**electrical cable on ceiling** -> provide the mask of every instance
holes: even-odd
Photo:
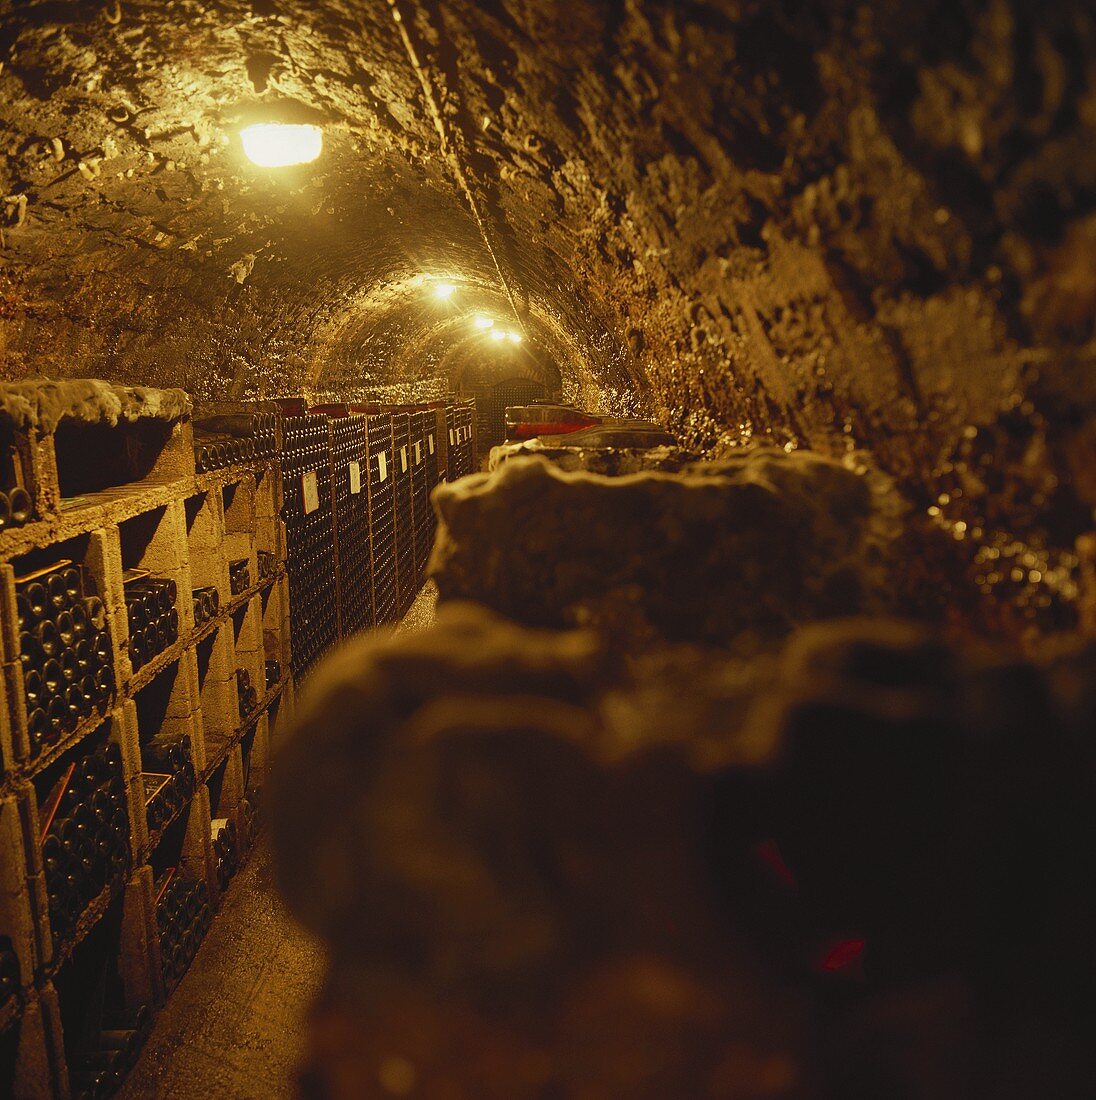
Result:
[[[387,0],[410,63],[423,89],[427,106],[439,136],[443,153],[449,162],[457,182],[464,194],[517,322],[525,336],[529,336],[510,284],[506,277],[490,238],[487,226],[469,182],[456,147],[451,140],[428,73],[421,61],[407,28],[406,22],[397,0]]]

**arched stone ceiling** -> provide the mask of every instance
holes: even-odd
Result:
[[[17,323],[7,327],[6,374],[94,372],[125,380],[183,384],[198,394],[284,392],[302,385],[396,385],[447,354],[430,295],[408,288],[423,275],[445,274],[461,286],[458,304],[470,310],[479,300],[527,338],[524,353],[582,380],[613,378],[615,391],[629,389],[621,352],[592,301],[579,292],[554,254],[518,257],[498,227],[487,225],[458,153],[461,137],[441,115],[442,77],[424,66],[394,4],[196,4],[184,3],[22,4],[5,13],[6,56],[0,78],[7,158],[6,294]],[[325,154],[315,166],[275,172],[253,168],[242,158],[236,134],[242,122],[267,117],[320,121],[325,127]]]
[[[570,393],[599,409],[653,414],[694,446],[713,451],[762,437],[784,446],[867,452],[974,558],[1014,545],[1070,563],[1074,540],[1092,525],[1096,444],[1096,26],[1090,4],[1074,0],[854,0],[251,0],[11,0],[0,7],[1,341],[5,376],[76,373],[188,387],[200,397],[437,384],[475,362],[481,347],[410,286],[418,275],[447,274],[462,286],[455,307],[491,309],[525,332],[524,354],[559,370]],[[327,149],[316,165],[280,174],[244,163],[234,136],[241,122],[267,111],[323,120]]]

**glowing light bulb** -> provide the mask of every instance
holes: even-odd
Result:
[[[503,330],[497,329],[491,329],[490,336],[492,340],[499,342],[506,338],[506,334]]]
[[[474,324],[477,329],[484,330],[493,328],[495,322],[493,318],[482,316],[477,316],[474,320]]]
[[[251,161],[260,167],[275,168],[310,163],[318,158],[323,149],[323,135],[320,127],[309,124],[262,123],[249,126],[240,131],[244,152]]]
[[[511,331],[512,332],[507,333],[507,337],[512,343],[516,344],[520,344],[523,338],[519,333]]]
[[[439,282],[434,285],[434,294],[439,300],[446,301],[450,299],[456,290],[456,286],[449,282]]]

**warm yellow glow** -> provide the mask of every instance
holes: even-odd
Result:
[[[261,167],[274,168],[310,163],[321,155],[323,144],[323,135],[320,127],[308,124],[261,123],[249,126],[241,130],[240,134],[245,154],[252,162]]]
[[[434,294],[439,300],[446,301],[450,299],[456,290],[456,286],[449,282],[439,282],[434,285]]]
[[[507,337],[512,343],[517,344],[522,343],[522,337],[519,333],[515,332],[507,332]]]
[[[482,330],[491,329],[495,323],[494,319],[486,316],[477,316],[474,320],[475,327]]]
[[[501,341],[506,338],[506,334],[503,330],[497,329],[491,329],[490,338],[496,341]]]

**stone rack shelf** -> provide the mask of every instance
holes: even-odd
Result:
[[[254,729],[264,717],[271,706],[291,684],[290,678],[287,676],[264,696],[257,707],[241,724],[217,751],[216,755],[210,758],[201,777],[201,782],[207,782],[222,764],[231,757],[247,733]]]
[[[127,686],[128,693],[132,694],[144,688],[171,664],[178,660],[184,651],[196,645],[226,623],[236,611],[277,582],[284,574],[284,569],[279,569],[274,575],[251,587],[221,607],[217,615],[192,631],[186,638],[182,638],[134,673]]]
[[[8,1028],[18,1020],[23,1010],[22,992],[8,998],[0,1008],[0,1035],[6,1032]]]
[[[105,916],[110,906],[117,898],[129,879],[129,874],[119,876],[113,881],[108,883],[83,911],[71,936],[55,946],[53,958],[44,969],[44,975],[53,978],[69,960],[75,949]]]
[[[20,962],[22,989],[0,1011],[0,1032],[16,1037],[14,1055],[0,1062],[0,1095],[66,1100],[70,1096],[63,1024],[79,957],[101,958],[119,978],[126,1008],[162,1006],[166,997],[156,918],[155,880],[167,859],[183,879],[206,882],[215,909],[221,901],[211,837],[213,815],[235,822],[243,859],[250,841],[245,826],[266,775],[272,738],[293,709],[294,683],[288,675],[263,694],[255,711],[240,719],[234,670],[245,667],[256,685],[265,686],[265,661],[276,658],[285,672],[292,668],[280,467],[274,458],[196,474],[188,403],[173,391],[140,393],[87,383],[106,404],[117,398],[133,417],[114,426],[91,418],[73,427],[66,415],[26,423],[9,419],[14,401],[35,404],[29,387],[0,387],[0,443],[7,442],[19,480],[35,497],[35,517],[25,527],[0,531],[0,936],[9,936]],[[15,578],[62,559],[78,563],[104,603],[111,640],[117,695],[104,713],[91,715],[66,736],[31,759],[15,611]],[[119,745],[129,821],[130,867],[90,902],[66,939],[51,931],[40,843],[39,805],[56,769],[88,747],[109,741]],[[138,670],[130,664],[123,577],[133,567],[176,581],[179,638]],[[142,770],[143,745],[158,734],[191,737],[195,793],[154,835],[148,833]],[[221,598],[218,614],[199,626],[194,623],[191,590],[213,585]],[[72,459],[85,437],[97,441],[84,465],[106,453],[106,473],[76,469]],[[247,558],[252,583],[236,596],[230,592],[228,562]],[[274,575],[259,579],[257,551],[273,554]]]

